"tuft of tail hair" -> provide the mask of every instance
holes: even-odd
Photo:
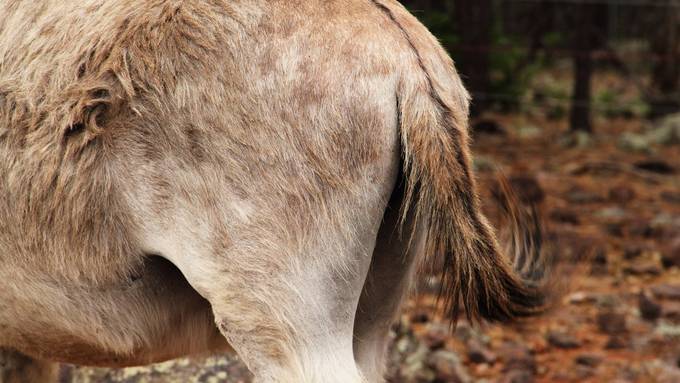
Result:
[[[535,215],[525,213],[512,198],[507,187],[501,187],[501,203],[511,220],[511,236],[503,249],[481,211],[477,188],[471,166],[468,129],[469,96],[456,72],[452,61],[438,42],[416,18],[394,0],[372,0],[404,39],[403,49],[411,51],[410,59],[403,59],[397,87],[397,107],[405,183],[405,192],[402,207],[402,226],[408,217],[415,217],[414,235],[425,235],[417,242],[424,245],[420,261],[426,264],[443,264],[441,297],[454,322],[459,317],[462,306],[470,320],[506,321],[543,312],[547,303],[545,285],[546,275],[541,257],[541,243],[540,226]]]
[[[542,237],[541,226],[534,208],[522,208],[506,182],[502,180],[496,196],[510,223],[505,246],[501,246],[494,232],[481,211],[477,188],[471,165],[467,124],[467,99],[443,99],[431,90],[434,82],[430,81],[418,83],[411,88],[403,86],[399,96],[400,131],[402,144],[403,170],[405,177],[405,195],[402,207],[402,223],[409,211],[415,216],[418,232],[425,236],[422,261],[427,264],[442,264],[440,298],[454,324],[464,309],[469,321],[507,322],[517,318],[540,314],[548,307],[546,283],[548,275],[546,268],[549,264],[542,254]]]

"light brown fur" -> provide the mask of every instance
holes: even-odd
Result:
[[[390,0],[313,1],[133,0],[44,1],[10,0],[0,4],[0,188],[0,344],[39,359],[73,363],[122,366],[147,363],[195,353],[228,350],[231,344],[261,381],[379,381],[387,330],[409,288],[415,265],[434,256],[446,257],[445,286],[454,313],[461,299],[470,315],[502,320],[531,312],[540,296],[515,275],[479,210],[470,163],[467,133],[468,97],[448,57],[430,34],[398,4]],[[390,235],[400,223],[393,210],[405,201],[401,222],[416,240],[410,243]],[[392,290],[363,282],[392,279],[400,287]],[[406,176],[406,194],[393,193],[399,172]],[[404,264],[394,256],[407,253]]]

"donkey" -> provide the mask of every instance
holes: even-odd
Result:
[[[198,353],[237,352],[259,382],[382,382],[389,329],[421,266],[441,264],[442,292],[448,312],[455,318],[462,306],[469,318],[502,321],[536,313],[544,306],[544,290],[521,270],[536,259],[538,251],[517,245],[504,253],[481,211],[471,164],[467,126],[469,98],[451,60],[432,35],[395,0],[7,0],[0,2],[0,345],[5,365],[4,381],[46,381],[54,376],[56,363],[113,366],[140,365]],[[514,225],[517,238],[531,231]]]

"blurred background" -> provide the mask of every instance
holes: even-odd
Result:
[[[407,0],[402,2],[429,27],[451,54],[474,97],[474,112],[478,115],[486,111],[545,113],[554,121],[567,117],[570,130],[592,132],[597,116],[653,119],[680,111],[680,33],[679,2],[675,0]]]
[[[431,29],[454,58],[458,70],[474,98],[472,125],[474,141],[475,165],[484,195],[485,207],[495,226],[503,228],[492,199],[498,169],[507,175],[524,203],[537,205],[545,221],[547,244],[563,264],[580,261],[559,275],[568,288],[551,313],[510,326],[473,326],[462,319],[453,335],[436,309],[437,279],[427,280],[394,328],[389,371],[389,382],[680,382],[680,0],[404,0],[404,4]],[[116,370],[66,368],[63,381],[160,382],[248,382],[249,376],[239,361],[219,356],[202,360],[181,360],[143,368]]]

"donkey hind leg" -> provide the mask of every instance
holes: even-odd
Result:
[[[354,344],[355,356],[361,372],[369,382],[383,382],[385,372],[389,330],[399,314],[402,302],[408,294],[417,266],[415,261],[423,236],[416,232],[409,244],[414,218],[409,214],[404,224],[403,233],[399,229],[399,208],[402,196],[399,190],[395,190],[380,228],[369,272],[362,293],[356,315],[354,331]]]
[[[354,215],[308,227],[302,239],[291,240],[276,230],[257,228],[240,230],[229,235],[230,246],[216,253],[177,258],[173,260],[186,276],[188,281],[211,303],[217,325],[230,343],[255,376],[255,382],[298,383],[356,383],[365,382],[356,364],[353,349],[353,329],[355,313],[371,260],[377,234],[387,198],[381,197],[380,201],[373,201]]]
[[[38,382],[43,383],[57,382],[59,375],[59,365],[54,363],[44,361],[31,358],[13,350],[5,349],[0,349],[0,383],[31,383]]]
[[[343,272],[330,262],[337,259],[342,255],[325,253],[325,250],[293,256],[286,256],[289,260],[286,266],[267,264],[274,256],[254,253],[235,263],[229,264],[229,271],[221,275],[216,274],[196,279],[208,283],[201,286],[212,305],[218,327],[255,376],[255,381],[262,383],[356,383],[365,382],[357,367],[353,352],[353,328],[354,316],[365,277],[368,270],[373,239],[369,246],[349,252],[351,256]],[[258,270],[253,270],[252,265],[259,263]]]

